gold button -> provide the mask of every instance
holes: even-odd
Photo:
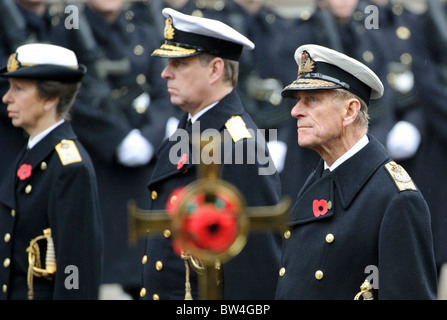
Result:
[[[291,235],[291,234],[290,230],[286,230],[288,231],[285,231],[283,235],[285,239],[289,239]]]
[[[40,169],[43,171],[47,169],[47,163],[46,162],[42,162],[40,166]]]
[[[16,212],[13,208],[10,213],[12,217],[15,217],[16,213]]]
[[[151,193],[151,197],[153,201],[154,200],[157,199],[158,195],[158,194],[154,189]]]
[[[3,264],[5,268],[9,267],[10,263],[10,259],[9,258],[5,258],[4,263]]]
[[[162,270],[163,266],[163,263],[161,261],[157,261],[155,265],[156,270],[158,271]]]
[[[369,63],[373,62],[374,58],[374,56],[373,52],[372,52],[368,50],[364,52],[363,51],[362,57],[365,62]]]
[[[143,288],[141,288],[140,293],[140,297],[144,297],[146,294],[146,290],[143,286]]]
[[[397,28],[395,32],[398,38],[402,40],[406,40],[410,38],[411,34],[411,33],[410,29],[404,26],[401,26]]]
[[[159,298],[158,294],[153,294],[153,300],[160,300],[160,296]]]
[[[141,45],[136,45],[134,48],[133,53],[134,51],[134,54],[139,56],[143,54],[144,52],[144,47]]]
[[[317,280],[321,280],[322,279],[324,275],[322,271],[321,270],[317,270],[315,273],[315,277]]]
[[[3,293],[6,293],[7,291],[7,285],[5,284],[3,284],[2,289]]]
[[[31,193],[32,189],[32,186],[31,185],[27,185],[25,188],[25,193],[27,194]]]
[[[143,74],[139,74],[136,78],[136,82],[141,85],[145,84],[147,82],[146,80],[146,76]]]
[[[334,235],[330,233],[326,235],[325,239],[327,243],[332,243],[334,240]]]
[[[286,270],[283,266],[279,271],[279,274],[281,277],[285,275]]]
[[[171,231],[168,229],[167,229],[163,231],[163,234],[165,238],[169,238],[171,235]]]
[[[147,262],[147,255],[144,255],[142,258],[142,264],[146,264]]]
[[[409,53],[404,53],[400,56],[400,60],[402,64],[406,65],[410,65],[412,63],[413,59],[412,55]]]
[[[11,237],[10,233],[6,233],[4,236],[4,240],[6,244],[7,243],[9,242]]]

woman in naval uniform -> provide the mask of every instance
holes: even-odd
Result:
[[[8,78],[10,86],[3,99],[13,126],[22,128],[29,136],[28,145],[20,154],[0,183],[0,231],[3,240],[0,245],[0,259],[2,263],[0,270],[0,298],[5,299],[96,299],[101,276],[102,262],[102,228],[98,203],[95,173],[88,154],[78,140],[67,118],[86,68],[78,64],[76,56],[71,50],[53,45],[36,43],[21,46],[9,58],[7,67],[0,70],[0,76]]]

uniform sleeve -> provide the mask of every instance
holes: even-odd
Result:
[[[55,280],[54,299],[97,299],[99,285],[101,281],[102,259],[102,226],[97,191],[96,181],[91,170],[86,167],[83,162],[65,165],[53,188],[49,209],[49,217],[53,235],[56,255],[57,270]]]
[[[379,299],[402,299],[406,300],[415,299],[436,299],[437,286],[436,271],[433,248],[433,243],[430,224],[430,214],[426,203],[418,191],[402,191],[395,196],[386,212],[381,226],[379,238],[379,291]]]

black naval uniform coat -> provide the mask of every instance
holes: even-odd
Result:
[[[343,299],[352,300],[360,290],[360,286],[367,277],[371,275],[371,283],[379,289],[373,292],[375,299],[436,299],[437,283],[429,212],[426,202],[410,180],[390,159],[386,151],[373,136],[368,135],[369,143],[357,153],[329,174],[322,177],[323,160],[309,177],[299,194],[289,217],[290,233],[285,237],[281,260],[281,266],[276,298],[281,299]]]
[[[256,134],[256,126],[250,117],[244,110],[237,94],[233,91],[199,118],[200,126],[200,132],[212,128],[224,132],[225,124],[232,116],[240,116],[245,123],[247,128],[254,130],[254,134],[251,139],[243,139],[236,143],[230,138],[225,150],[232,150],[233,164],[222,164],[221,169],[221,178],[237,187],[245,199],[248,206],[274,205],[279,201],[280,191],[280,181],[275,169],[273,174],[267,175],[260,175],[258,169],[265,166],[261,165],[257,158],[255,164],[247,164],[246,160],[241,164],[234,164],[235,149],[243,144],[244,152],[255,152],[248,147],[248,140],[257,139],[257,148],[264,149],[261,153],[267,150],[263,136]],[[272,233],[264,234],[251,234],[242,252],[236,257],[224,264],[224,299],[273,299],[275,293],[280,251],[280,239]],[[170,232],[163,234],[167,237],[148,237],[143,262],[143,281],[140,295],[145,299],[184,299],[185,293],[185,268],[184,261],[173,252]],[[151,210],[163,210],[172,192],[178,188],[189,184],[197,179],[197,165],[189,162],[177,170],[177,163],[172,163],[169,157],[170,149],[179,142],[167,139],[162,143],[157,152],[157,161],[152,177],[148,186],[152,197]],[[197,298],[197,278],[195,272],[191,272],[191,282],[193,298]],[[180,122],[179,128],[183,128],[187,118],[186,114]]]
[[[27,279],[28,257],[26,250],[33,238],[43,234],[44,229],[51,228],[54,243],[57,268],[56,275],[52,281],[35,277],[33,283],[34,299],[96,299],[101,276],[102,262],[102,228],[94,169],[88,155],[74,133],[69,122],[63,122],[24,155],[25,150],[19,154],[17,160],[4,177],[0,186],[0,232],[2,239],[0,246],[0,283],[1,287],[0,294],[1,299],[11,299],[18,300],[27,299],[28,295]],[[17,172],[23,163],[32,166],[31,175],[23,180],[19,180]],[[43,267],[45,262],[46,240],[39,240],[39,244]],[[68,150],[69,154],[64,156],[62,150],[61,157],[56,149],[58,145],[63,149]],[[69,285],[67,290],[65,285],[66,280]]]

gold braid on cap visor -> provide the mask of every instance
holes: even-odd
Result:
[[[338,86],[336,83],[323,80],[319,79],[314,79],[308,78],[310,79],[299,79],[295,80],[292,84],[288,85],[285,89],[302,88],[312,88],[325,87],[329,87]]]
[[[189,49],[177,46],[167,44],[163,44],[160,48],[153,51],[153,55],[169,56],[176,57],[192,55],[198,51],[195,49]]]

